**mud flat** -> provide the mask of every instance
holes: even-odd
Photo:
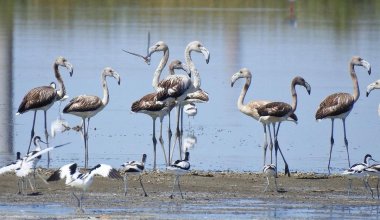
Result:
[[[267,180],[260,174],[255,173],[215,172],[192,171],[192,172],[180,178],[184,199],[182,199],[176,187],[174,197],[170,199],[174,177],[164,172],[145,172],[142,176],[143,182],[149,197],[144,197],[138,181],[137,177],[129,177],[128,182],[129,189],[127,196],[124,196],[123,182],[119,180],[111,180],[100,177],[96,177],[93,184],[85,195],[83,204],[85,213],[77,213],[75,200],[71,194],[74,189],[65,187],[64,181],[54,182],[47,185],[41,179],[37,178],[38,195],[28,195],[24,196],[16,194],[17,190],[17,177],[9,174],[0,176],[0,212],[4,217],[30,219],[52,218],[59,219],[86,218],[129,218],[154,219],[158,218],[173,219],[192,219],[207,218],[211,219],[230,218],[268,218],[283,217],[288,218],[323,217],[359,217],[374,218],[379,217],[379,201],[376,194],[376,180],[371,178],[370,183],[374,190],[374,195],[376,199],[372,199],[370,192],[364,189],[362,181],[354,179],[351,195],[347,197],[347,179],[339,175],[328,176],[314,173],[292,173],[291,177],[280,175],[277,180],[279,188],[278,193],[272,184],[267,192],[263,192]],[[39,173],[46,179],[54,170],[39,169]],[[81,192],[75,189],[76,194]]]

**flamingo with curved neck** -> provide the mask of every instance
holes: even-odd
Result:
[[[88,131],[90,118],[94,116],[99,112],[104,109],[109,102],[109,92],[107,84],[106,77],[112,77],[116,79],[120,86],[120,75],[110,67],[106,67],[101,74],[101,80],[103,92],[103,97],[101,100],[99,97],[90,95],[81,95],[74,98],[64,107],[63,112],[77,116],[82,118],[83,134],[85,150],[85,168],[89,167],[88,166]],[[87,126],[85,121],[87,117]]]
[[[330,166],[332,149],[334,144],[334,139],[333,135],[334,131],[334,119],[341,119],[343,124],[344,134],[344,141],[346,149],[348,160],[349,168],[350,166],[350,161],[348,147],[348,142],[346,136],[346,131],[345,120],[353,108],[355,103],[358,99],[360,95],[358,81],[354,66],[363,66],[367,70],[369,75],[371,72],[371,67],[369,63],[365,60],[358,56],[353,56],[349,63],[349,73],[353,83],[353,94],[345,93],[335,93],[328,96],[321,102],[319,106],[315,115],[316,120],[320,120],[328,118],[331,119],[331,123],[330,152],[329,156],[328,171],[330,175]]]
[[[310,86],[302,77],[298,76],[292,80],[291,85],[292,104],[281,102],[271,102],[259,107],[257,111],[260,116],[259,121],[265,123],[272,124],[273,130],[274,141],[275,151],[275,164],[277,168],[277,152],[280,151],[280,152],[285,164],[285,174],[289,174],[287,175],[290,176],[288,165],[283,155],[278,143],[278,134],[281,123],[288,120],[293,116],[297,108],[297,94],[295,88],[296,85],[304,86],[310,96],[311,88]],[[276,123],[278,123],[277,130],[276,127]]]
[[[34,111],[34,114],[32,127],[28,150],[27,153],[29,153],[32,140],[34,136],[34,128],[35,124],[36,114],[38,110],[44,110],[44,117],[45,133],[46,143],[48,143],[47,121],[46,119],[47,115],[47,111],[54,103],[54,102],[65,98],[66,92],[63,80],[59,71],[59,66],[67,68],[71,77],[73,73],[73,67],[64,57],[60,56],[55,60],[53,65],[54,73],[57,80],[61,88],[56,92],[55,87],[49,86],[43,86],[34,88],[29,91],[24,97],[20,105],[16,114],[19,115],[29,111]],[[48,153],[48,167],[50,160],[50,156]]]

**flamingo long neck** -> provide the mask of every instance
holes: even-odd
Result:
[[[59,84],[60,88],[57,92],[58,95],[61,100],[66,94],[66,91],[61,75],[59,71],[58,64],[54,63],[54,68],[55,76]]]
[[[155,71],[152,83],[152,85],[156,91],[158,89],[158,85],[162,71],[166,65],[169,57],[169,49],[165,50],[164,49],[164,54],[156,70]]]
[[[353,86],[354,88],[353,93],[354,101],[356,102],[358,99],[360,95],[359,86],[357,76],[355,72],[354,65],[355,64],[351,63],[350,62],[349,67],[351,78],[353,82]]]
[[[245,106],[244,106],[243,102],[249,87],[251,83],[251,77],[247,77],[246,80],[246,81],[242,89],[239,97],[237,103],[238,109],[241,111],[243,111]]]
[[[198,73],[197,69],[196,69],[191,57],[191,51],[189,47],[187,47],[185,51],[185,60],[187,65],[190,70],[193,77],[193,84],[195,88],[195,89],[199,89],[201,85],[201,81],[199,71]]]
[[[297,106],[297,95],[295,87],[296,86],[294,81],[293,83],[292,81],[291,87],[292,103],[292,112],[293,114],[296,110]]]
[[[102,81],[103,93],[103,97],[102,102],[104,106],[108,104],[109,100],[109,92],[108,88],[105,74],[102,74]]]

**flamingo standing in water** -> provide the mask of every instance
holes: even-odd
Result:
[[[29,153],[32,140],[35,134],[34,129],[37,111],[40,110],[44,111],[44,119],[45,135],[47,146],[49,142],[48,142],[47,119],[47,110],[57,101],[61,100],[65,98],[66,92],[65,86],[58,67],[61,66],[67,68],[71,77],[73,73],[73,67],[64,57],[60,56],[54,61],[53,67],[55,76],[61,88],[57,92],[55,89],[55,83],[52,83],[48,86],[43,86],[34,88],[29,91],[24,97],[18,109],[16,115],[19,115],[29,111],[34,111],[34,114],[30,140],[27,153]],[[48,153],[48,167],[50,160],[50,156]]]
[[[201,83],[200,79],[200,75],[195,66],[191,58],[191,52],[195,52],[202,53],[206,59],[206,63],[209,63],[210,54],[207,48],[205,48],[201,42],[197,41],[193,41],[188,44],[185,50],[185,57],[186,63],[189,68],[193,78],[193,81],[189,76],[183,75],[170,75],[164,80],[162,80],[158,86],[157,97],[158,101],[163,101],[174,100],[177,105],[177,121],[176,138],[173,146],[173,150],[178,139],[179,145],[180,156],[182,159],[181,147],[182,149],[182,144],[179,126],[180,120],[180,114],[184,101],[188,94],[196,91],[200,89]]]
[[[74,98],[63,108],[63,113],[73,114],[74,115],[82,118],[83,136],[84,140],[85,152],[85,167],[87,170],[88,162],[88,131],[90,118],[94,116],[99,112],[105,108],[109,101],[109,93],[107,84],[106,77],[112,77],[116,79],[120,86],[120,78],[119,74],[109,67],[106,67],[101,74],[101,78],[103,90],[103,97],[101,100],[98,96],[85,95],[81,95]],[[87,127],[85,120],[87,117]]]
[[[345,120],[353,108],[355,103],[358,99],[360,95],[358,81],[354,66],[362,66],[367,70],[369,75],[371,72],[371,67],[369,63],[365,60],[358,56],[353,56],[349,63],[349,71],[351,78],[353,82],[353,94],[345,93],[335,93],[328,96],[321,102],[316,112],[315,116],[316,120],[331,119],[331,131],[330,144],[331,142],[329,158],[328,169],[330,175],[330,170],[331,154],[334,143],[334,139],[333,135],[334,131],[334,119],[341,119],[343,124],[344,137],[344,141],[346,149],[348,160],[349,168],[350,166],[350,161],[348,147],[348,142],[346,136],[346,129]]]
[[[242,68],[236,73],[231,77],[231,88],[239,78],[245,78],[246,80],[245,84],[241,91],[240,95],[237,102],[237,106],[240,111],[246,115],[251,117],[257,121],[259,121],[260,116],[258,113],[258,108],[267,104],[271,102],[267,100],[255,100],[251,101],[244,105],[244,100],[251,83],[252,77],[251,71],[246,68]],[[264,131],[264,142],[263,146],[264,154],[263,162],[266,166],[266,155],[268,144],[268,140],[267,129],[268,127],[269,133],[270,145],[269,145],[271,152],[272,152],[273,146],[270,128],[270,124],[263,121],[261,121]],[[295,122],[297,119],[296,115],[293,112],[289,119],[293,118]],[[271,154],[271,164],[272,162],[272,153]],[[287,170],[287,168],[284,169]]]
[[[311,89],[310,85],[302,77],[298,76],[292,79],[291,86],[292,103],[291,105],[287,103],[281,102],[271,102],[264,105],[258,107],[257,111],[260,116],[259,121],[269,124],[272,124],[273,130],[274,141],[275,151],[275,165],[277,169],[277,152],[280,151],[280,152],[285,164],[285,174],[289,174],[287,175],[290,176],[290,171],[289,173],[288,165],[282,153],[278,143],[278,134],[280,126],[282,121],[288,121],[292,116],[296,110],[297,106],[297,94],[295,88],[296,85],[304,86],[310,96]],[[278,123],[277,129],[276,127],[276,123]]]
[[[159,138],[164,154],[166,165],[168,165],[168,161],[165,152],[162,136],[162,124],[164,116],[168,114],[172,109],[175,105],[175,103],[172,99],[164,102],[157,101],[157,93],[151,93],[144,96],[139,100],[134,102],[131,107],[131,111],[137,113],[143,113],[148,115],[152,117],[153,123],[153,138],[152,136],[154,156],[153,170],[156,170],[156,147],[157,141],[155,133],[155,122],[158,117],[160,120],[160,136]],[[170,66],[174,69],[182,69],[188,71],[187,67],[182,62],[174,61]],[[169,127],[169,139],[171,132]],[[169,156],[170,154],[170,146],[169,148]],[[170,119],[169,122],[170,125]]]

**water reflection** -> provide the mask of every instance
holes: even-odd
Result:
[[[1,77],[0,78],[0,163],[6,163],[10,161],[15,158],[13,151],[13,115],[12,111],[13,85],[13,70],[12,66],[13,50],[13,2],[9,1],[3,2],[3,4],[0,8],[0,73]]]

